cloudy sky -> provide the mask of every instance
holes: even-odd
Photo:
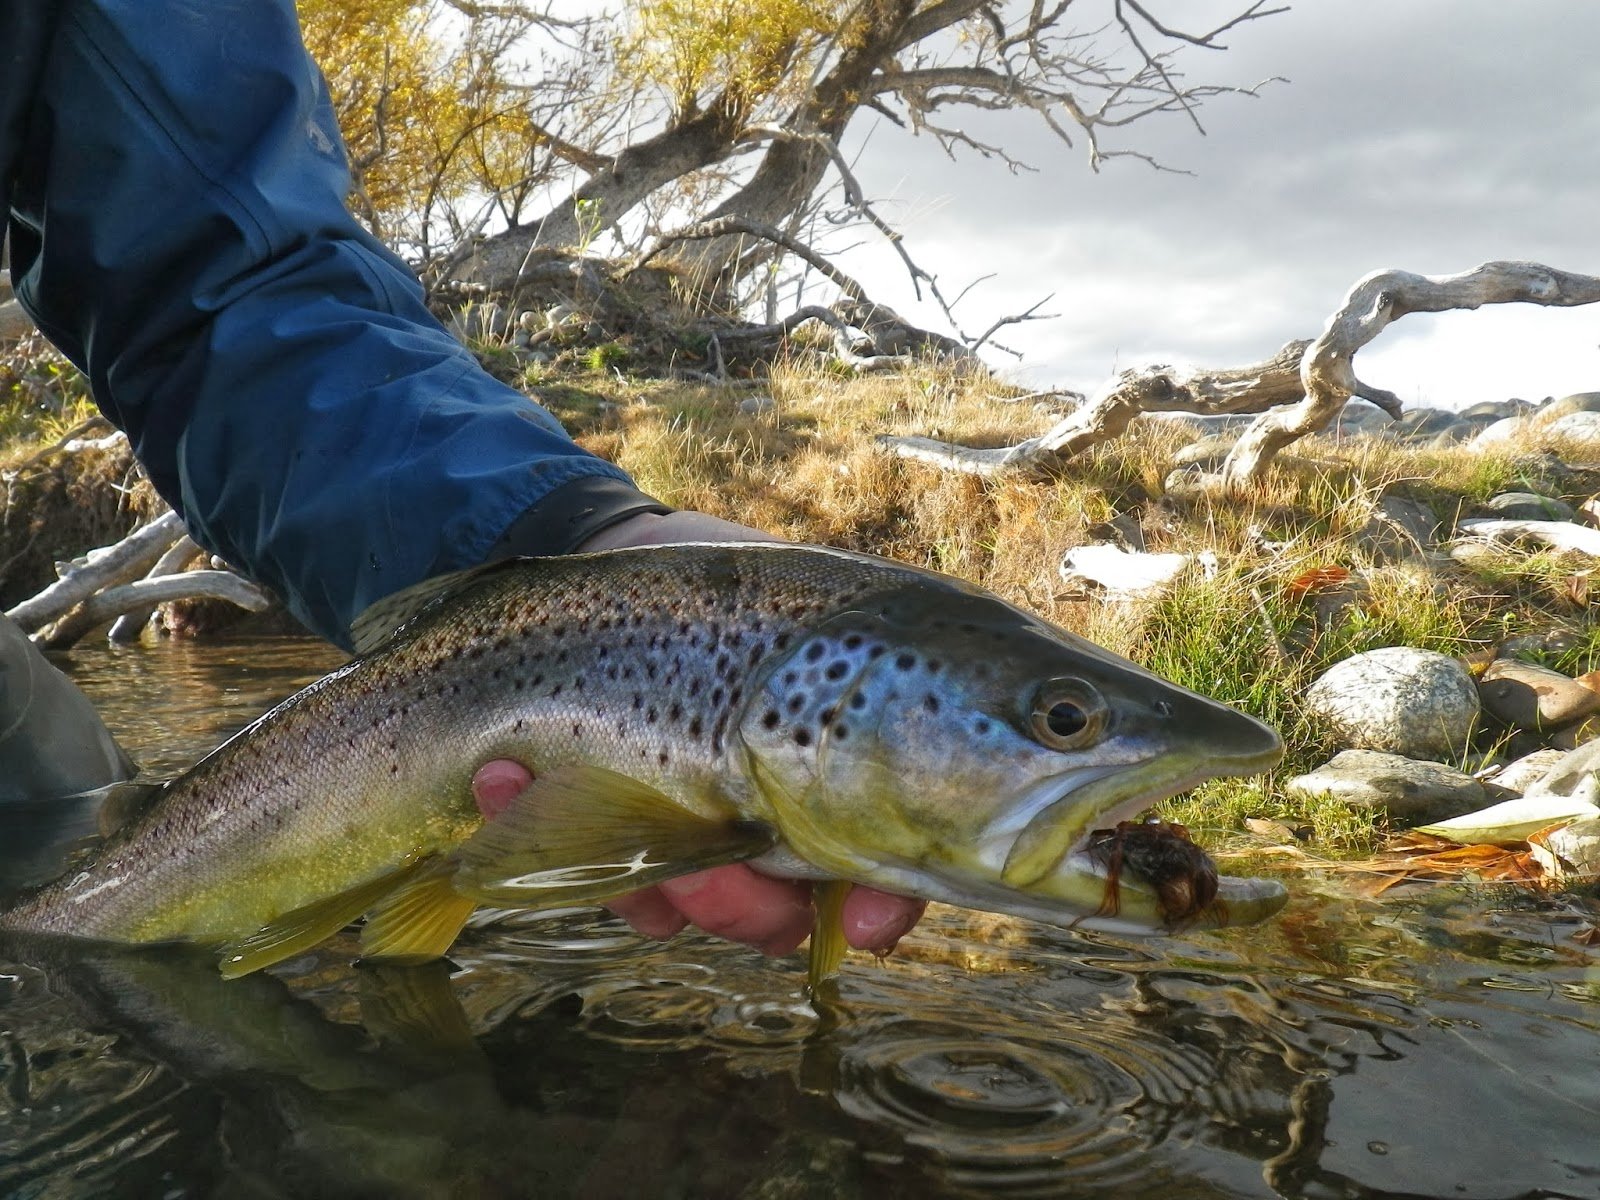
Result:
[[[1158,174],[1128,159],[1091,174],[1081,148],[1069,151],[1019,114],[980,129],[1041,169],[1018,177],[970,155],[952,164],[934,144],[892,128],[857,125],[858,171],[870,194],[905,232],[914,255],[951,296],[980,275],[995,274],[964,301],[958,313],[971,332],[1054,293],[1046,308],[1060,318],[1005,330],[1000,338],[1025,353],[1016,374],[1034,384],[1091,390],[1118,368],[1154,360],[1227,366],[1259,361],[1290,338],[1314,336],[1355,279],[1382,266],[1430,274],[1454,273],[1490,259],[1528,259],[1587,274],[1600,274],[1600,2],[1582,0],[1297,0],[1291,11],[1228,33],[1228,53],[1193,52],[1190,78],[1239,84],[1282,75],[1257,98],[1218,97],[1201,110],[1206,136],[1181,119],[1131,126],[1127,143],[1193,175]],[[1482,400],[1600,390],[1600,306],[1563,310],[1509,304],[1470,313],[1406,316],[1358,356],[1362,376],[1414,405],[1460,406]],[[885,301],[937,328],[937,315],[914,304],[903,272],[884,248],[862,246],[844,261]],[[1156,8],[1171,21],[1214,3],[1170,2]]]

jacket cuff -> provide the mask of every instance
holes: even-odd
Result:
[[[556,488],[514,520],[489,551],[485,562],[518,556],[551,556],[570,553],[597,533],[637,514],[668,514],[675,510],[636,489],[629,482],[609,476],[583,475]]]

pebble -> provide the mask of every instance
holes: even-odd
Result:
[[[1335,665],[1309,687],[1303,699],[1307,712],[1329,725],[1349,747],[1389,752],[1412,758],[1442,759],[1464,750],[1480,709],[1477,687],[1468,671],[1454,658],[1432,651],[1403,647],[1390,647],[1357,654]]]
[[[1473,777],[1436,762],[1416,760],[1399,755],[1359,749],[1343,751],[1317,770],[1291,779],[1284,785],[1288,794],[1308,798],[1326,794],[1351,806],[1382,809],[1391,819],[1407,825],[1442,820],[1482,808],[1487,797],[1483,785]]]
[[[1479,680],[1478,689],[1483,709],[1511,728],[1522,730],[1549,729],[1569,724],[1600,712],[1600,695],[1573,679],[1556,671],[1514,659],[1501,658],[1492,662]]]

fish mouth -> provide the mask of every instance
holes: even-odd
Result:
[[[1124,869],[1110,865],[1105,854],[1094,849],[1097,833],[1131,822],[1155,804],[1214,778],[1250,776],[1272,767],[1282,756],[1281,744],[1235,758],[1197,760],[1191,769],[1174,774],[1170,755],[1135,766],[1084,768],[1048,780],[1023,799],[1010,819],[988,831],[987,848],[994,859],[1002,841],[1015,831],[999,874],[1006,887],[1037,896],[1042,901],[1053,895],[1087,910],[1072,925],[1113,933],[1155,933],[1190,927],[1222,927],[1257,923],[1279,911],[1287,901],[1287,890],[1275,881],[1219,875],[1204,852],[1184,841],[1191,863],[1215,878],[1215,897],[1196,910],[1170,912],[1162,898],[1164,880],[1144,877],[1136,861]]]

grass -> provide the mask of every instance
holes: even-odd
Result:
[[[1570,674],[1600,665],[1600,631],[1586,615],[1591,594],[1582,563],[1547,553],[1493,555],[1468,566],[1443,560],[1428,567],[1385,561],[1362,531],[1380,497],[1404,496],[1449,521],[1503,490],[1534,490],[1578,502],[1594,492],[1600,470],[1564,476],[1536,444],[1482,450],[1409,448],[1384,441],[1310,439],[1291,450],[1297,459],[1241,500],[1169,495],[1164,483],[1185,431],[1167,422],[1139,421],[1122,439],[1093,448],[1051,479],[984,480],[893,457],[876,442],[879,434],[920,434],[976,445],[1008,445],[1050,427],[1056,414],[1003,399],[1020,391],[931,364],[916,373],[849,378],[802,353],[773,365],[764,377],[716,387],[631,377],[627,347],[606,342],[561,363],[523,364],[501,346],[488,348],[495,372],[528,388],[589,448],[622,464],[646,490],[668,502],[751,524],[792,539],[867,551],[963,576],[1196,690],[1238,705],[1283,730],[1290,752],[1276,780],[1217,781],[1166,805],[1166,814],[1215,838],[1254,815],[1310,827],[1325,851],[1360,850],[1375,836],[1372,820],[1341,805],[1286,800],[1275,781],[1322,762],[1333,742],[1299,707],[1304,688],[1333,662],[1363,650],[1402,643],[1462,656],[1524,633],[1567,632],[1537,657]],[[1057,571],[1064,551],[1088,540],[1090,527],[1124,513],[1138,518],[1150,550],[1212,551],[1217,571],[1189,573],[1161,600],[1106,604],[1071,593]],[[85,413],[81,378],[36,350],[0,361],[0,463],[59,433]],[[1335,607],[1300,586],[1308,572],[1331,567],[1351,572],[1348,603]],[[771,396],[762,412],[744,412],[741,400]]]

